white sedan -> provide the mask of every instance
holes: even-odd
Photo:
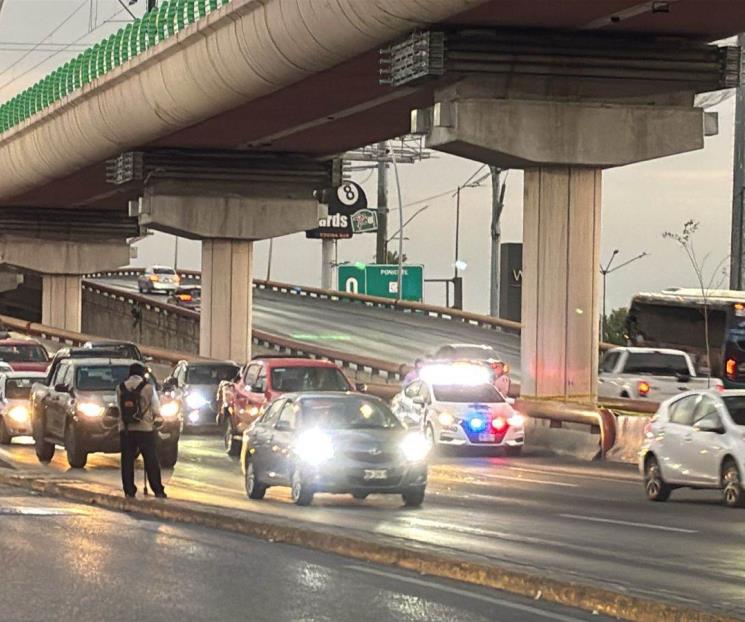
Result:
[[[515,456],[521,453],[525,437],[523,417],[515,411],[506,398],[485,378],[480,377],[486,370],[474,366],[465,373],[463,367],[455,374],[451,366],[424,367],[420,374],[420,378],[409,383],[392,401],[392,411],[409,428],[420,427],[432,445],[495,447],[504,448],[506,455]]]

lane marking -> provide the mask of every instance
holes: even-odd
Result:
[[[423,587],[429,588],[441,593],[445,592],[488,603],[524,612],[536,616],[562,622],[579,622],[580,618],[573,617],[540,609],[532,606],[490,596],[451,586],[435,581],[429,581],[400,574],[357,565],[348,565],[349,569],[390,579],[399,582],[404,582]]]
[[[441,479],[444,481],[453,481],[467,484],[486,485],[490,485],[486,482],[480,482],[477,478],[493,480],[502,480],[519,482],[540,484],[571,488],[577,488],[581,486],[578,484],[563,482],[559,482],[529,478],[525,478],[516,476],[489,474],[482,474],[474,475],[466,474],[460,477],[450,478],[444,477],[439,474],[435,473],[435,479]]]
[[[690,529],[643,523],[596,517],[585,516],[570,514],[559,514],[560,517],[586,521],[636,527],[654,530],[666,531],[679,533],[694,534],[699,533],[699,531]]]
[[[577,472],[560,468],[554,469],[546,469],[521,467],[506,465],[506,468],[520,472],[524,472],[551,475],[572,477],[576,478],[600,480],[623,484],[628,484],[638,486],[642,481],[641,477],[637,478],[633,477],[618,477],[598,474],[586,473],[582,474]]]

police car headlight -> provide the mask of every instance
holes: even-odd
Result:
[[[524,417],[519,414],[513,414],[508,420],[509,425],[513,427],[520,427],[524,425]]]
[[[29,409],[25,406],[19,405],[11,408],[7,415],[14,421],[18,423],[26,423],[29,419]]]
[[[203,407],[208,404],[208,400],[199,394],[191,394],[186,397],[186,402],[187,406],[191,409],[199,409]]]
[[[427,456],[430,450],[430,446],[427,440],[422,434],[417,433],[407,434],[402,441],[400,446],[403,454],[406,459],[411,462],[418,462],[424,460]]]
[[[176,401],[172,401],[166,403],[161,406],[161,415],[165,418],[172,418],[177,416],[179,412],[179,406]]]
[[[300,435],[295,444],[294,450],[296,455],[303,461],[313,466],[319,465],[331,459],[334,455],[334,451],[333,444],[329,435],[319,430],[310,430]]]
[[[455,417],[451,413],[443,412],[438,415],[438,422],[443,426],[449,426],[453,425],[455,421]]]
[[[103,416],[105,409],[102,405],[90,402],[84,402],[77,405],[78,412],[87,417],[93,418]]]

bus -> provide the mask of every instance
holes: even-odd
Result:
[[[706,297],[708,317],[711,369],[708,369],[705,341],[705,300],[700,289],[669,288],[657,293],[639,293],[632,299],[626,322],[627,335],[630,344],[640,346],[674,348],[688,352],[693,358],[698,371],[705,376],[709,371],[713,377],[721,378],[726,388],[745,388],[745,291],[721,290],[708,290]]]

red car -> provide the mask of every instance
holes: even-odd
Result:
[[[35,340],[31,339],[7,338],[9,339],[0,339],[0,361],[6,362],[12,367],[13,371],[20,372],[45,372],[49,364],[50,357],[46,349],[42,344]]]
[[[285,358],[268,356],[255,358],[241,370],[239,375],[233,382],[223,382],[218,391],[218,423],[224,427],[226,452],[233,457],[240,454],[243,433],[258,417],[265,405],[284,393],[336,391],[353,391],[362,389],[362,385],[353,386],[341,370],[334,364],[328,361],[305,358]]]

